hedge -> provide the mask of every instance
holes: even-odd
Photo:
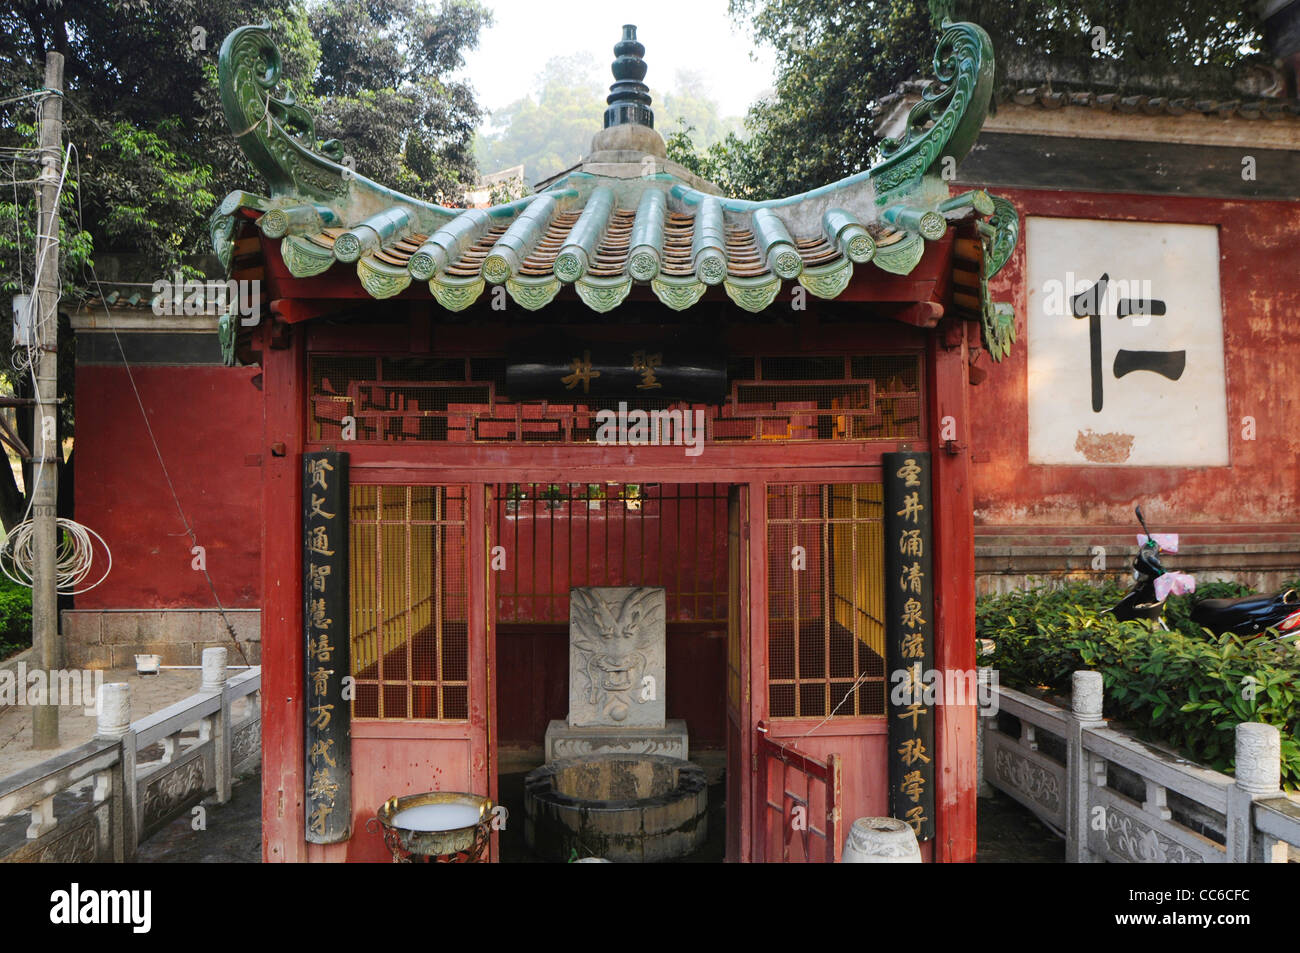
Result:
[[[0,661],[32,645],[31,590],[0,576]]]
[[[1083,668],[1102,672],[1105,689],[1105,715],[1132,724],[1144,737],[1175,748],[1188,758],[1229,774],[1233,768],[1235,724],[1254,720],[1281,728],[1283,785],[1290,791],[1300,787],[1300,641],[1270,642],[1271,637],[1217,636],[1192,624],[1187,618],[1194,597],[1171,597],[1166,613],[1171,632],[1145,621],[1120,622],[1106,612],[1124,593],[1117,584],[1102,585],[1072,584],[1058,590],[1038,589],[978,600],[976,616],[976,637],[994,640],[995,651],[984,661],[998,670],[999,683],[1018,689],[1039,689],[1068,697],[1072,672]],[[1245,594],[1250,590],[1233,584],[1211,583],[1200,586],[1199,598]]]

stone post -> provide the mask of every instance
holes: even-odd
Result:
[[[137,803],[135,782],[136,746],[131,721],[130,687],[127,682],[102,684],[98,693],[97,738],[117,741],[120,745],[120,760],[114,771],[110,786],[113,805],[111,809],[111,825],[112,855],[115,861],[132,858],[135,854],[137,825]]]
[[[1261,723],[1246,722],[1237,724],[1235,731],[1235,780],[1228,793],[1227,830],[1226,844],[1227,860],[1231,863],[1248,863],[1261,858],[1252,857],[1253,831],[1253,803],[1262,798],[1279,796],[1281,792],[1281,735],[1277,727]]]
[[[214,647],[204,649],[202,653],[202,678],[200,692],[221,692],[227,680],[227,659],[228,655],[226,647]]]
[[[1093,671],[1075,671],[1072,676],[1072,696],[1067,728],[1067,769],[1066,774],[1068,790],[1066,824],[1066,860],[1071,863],[1092,863],[1095,859],[1088,846],[1088,833],[1091,774],[1089,758],[1083,748],[1082,735],[1084,729],[1102,724],[1103,694],[1103,679],[1101,673]]]
[[[993,786],[986,780],[984,766],[984,743],[986,735],[986,724],[988,719],[996,717],[996,704],[991,712],[977,707],[976,727],[977,753],[977,783],[976,788],[977,798],[992,798],[995,793]],[[977,686],[983,686],[992,684],[993,668],[982,665],[977,668]],[[992,640],[980,640],[982,644],[979,648],[979,655],[984,656],[993,654]],[[981,696],[977,695],[977,705]],[[996,686],[992,689],[996,692]]]
[[[219,803],[226,803],[230,800],[233,781],[233,759],[230,709],[231,701],[225,690],[228,676],[227,664],[228,654],[226,647],[211,647],[203,650],[201,692],[221,692],[221,705],[206,723],[211,726],[211,739],[213,744],[215,773],[215,794]]]
[[[129,684],[120,682],[104,684],[99,691],[99,710],[97,714],[97,737],[111,739],[124,737],[130,729],[131,715]]]

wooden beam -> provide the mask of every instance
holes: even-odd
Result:
[[[936,301],[923,301],[907,306],[892,316],[892,320],[920,328],[927,329],[934,328],[944,316],[945,310],[943,305]]]
[[[319,317],[336,314],[358,308],[355,300],[343,300],[328,298],[314,298],[310,299],[294,298],[277,298],[271,301],[271,312],[288,324],[298,324]]]

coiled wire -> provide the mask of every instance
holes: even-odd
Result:
[[[106,579],[112,569],[112,554],[104,539],[92,529],[73,520],[58,518],[57,527],[61,530],[56,556],[56,569],[57,591],[63,595],[78,595],[94,589]],[[16,525],[0,549],[0,572],[17,584],[31,588],[35,558],[34,549],[34,523],[29,519]],[[82,587],[82,583],[89,577],[94,565],[94,543],[96,539],[107,557],[107,565],[99,578],[92,584]]]

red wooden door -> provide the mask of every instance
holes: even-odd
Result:
[[[859,469],[863,483],[752,484],[750,513],[751,547],[751,744],[763,733],[768,743],[755,746],[752,771],[752,857],[753,861],[816,860],[835,856],[841,844],[825,845],[832,826],[836,841],[853,817],[887,815],[888,786],[883,647],[883,546],[878,468],[864,466]]]
[[[756,821],[759,833],[755,859],[762,862],[803,863],[814,862],[837,863],[841,860],[843,829],[843,795],[841,757],[835,752],[820,761],[793,747],[772,739],[766,724],[757,727],[758,799],[763,813]]]
[[[365,473],[354,471],[351,520],[352,636],[355,689],[352,731],[353,803],[357,818],[348,860],[389,860],[379,833],[367,831],[364,823],[388,797],[436,790],[492,795],[489,741],[488,657],[491,643],[486,542],[486,488],[480,485],[364,484]]]

